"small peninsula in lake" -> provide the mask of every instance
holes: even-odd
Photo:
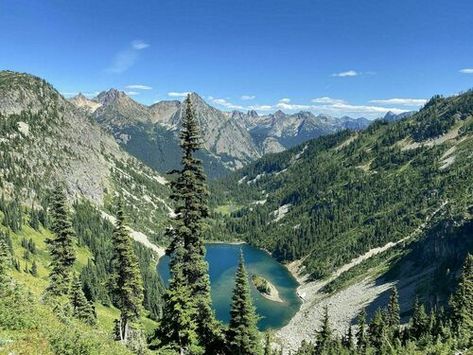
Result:
[[[283,303],[284,302],[280,296],[278,291],[276,287],[269,281],[261,276],[254,274],[251,277],[253,284],[260,294],[264,297],[272,301],[277,302]]]

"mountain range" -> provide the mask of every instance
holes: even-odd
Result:
[[[355,119],[348,117],[337,118],[324,115],[315,115],[310,112],[302,112],[287,114],[281,111],[266,115],[260,115],[255,111],[242,112],[238,111],[228,112],[221,111],[209,105],[196,92],[190,95],[203,136],[204,150],[199,155],[210,178],[226,175],[230,171],[238,169],[268,153],[280,152],[311,139],[345,129],[358,130],[365,129],[371,122],[363,117]],[[178,130],[185,105],[179,101],[163,101],[147,106],[138,103],[121,91],[112,89],[100,93],[97,97],[90,99],[80,94],[69,100],[84,112],[92,116],[98,123],[112,134],[121,146],[153,168],[163,172],[177,168],[180,164],[177,152],[178,140]]]
[[[243,241],[266,250],[290,269],[300,280],[299,295],[304,301],[300,312],[276,334],[289,350],[297,348],[302,340],[311,339],[317,328],[323,306],[329,306],[335,330],[342,333],[363,307],[371,316],[378,305],[387,303],[388,290],[395,284],[399,291],[403,321],[410,314],[415,296],[431,307],[446,305],[448,296],[454,288],[466,253],[473,251],[473,164],[473,91],[450,97],[434,96],[419,112],[396,115],[390,113],[375,122],[345,117],[334,118],[303,112],[288,115],[280,111],[265,116],[254,112],[223,112],[210,106],[195,93],[191,97],[205,140],[205,150],[201,155],[208,171],[221,178],[210,181],[210,207],[212,212],[205,229],[205,239]],[[1,231],[11,233],[16,256],[23,251],[22,238],[33,238],[41,250],[40,275],[47,276],[48,261],[44,241],[49,234],[47,223],[33,232],[27,225],[23,231],[11,231],[12,212],[30,222],[35,211],[46,211],[51,190],[58,182],[64,183],[70,202],[83,204],[74,204],[75,223],[80,230],[81,270],[88,283],[102,289],[106,268],[111,216],[115,211],[113,202],[118,195],[123,199],[133,238],[160,256],[167,241],[163,235],[173,208],[167,181],[173,178],[158,172],[177,166],[180,154],[177,135],[185,105],[179,101],[163,101],[150,106],[141,105],[120,91],[110,89],[91,100],[81,94],[69,101],[44,80],[31,75],[7,71],[0,71],[0,203]],[[111,316],[106,296],[96,301],[102,320]],[[152,253],[145,258],[144,268],[155,276],[155,264]],[[147,292],[158,288],[156,278],[145,282]],[[157,302],[147,307],[158,318],[160,309]]]

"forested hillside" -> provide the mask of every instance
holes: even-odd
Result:
[[[65,99],[47,82],[31,75],[7,71],[0,71],[0,190],[8,203],[25,204],[34,210],[43,211],[49,189],[58,181],[63,182],[70,199],[87,199],[107,213],[113,212],[113,206],[111,202],[116,195],[121,194],[126,201],[126,208],[132,225],[140,231],[150,235],[151,239],[158,240],[162,235],[155,226],[163,226],[170,209],[168,202],[169,190],[163,177],[121,149],[112,136],[104,131],[81,111]]]
[[[14,338],[12,351],[29,352],[25,349],[37,340],[39,353],[64,353],[78,341],[77,348],[87,354],[95,347],[98,353],[115,352],[110,337],[118,311],[116,307],[118,303],[112,289],[113,232],[118,198],[122,200],[131,230],[134,252],[137,256],[140,276],[143,281],[143,304],[144,310],[143,327],[151,331],[161,314],[163,287],[155,270],[157,256],[165,251],[150,243],[162,242],[167,219],[172,210],[168,203],[169,190],[165,179],[119,148],[113,138],[65,99],[47,82],[31,75],[2,71],[0,78],[0,239],[9,246],[8,269],[13,268],[12,279],[18,290],[4,307],[15,307],[16,296],[22,307],[31,304],[29,319],[25,308],[7,325],[1,328],[22,330],[11,333]],[[79,323],[66,330],[60,319],[43,304],[43,297],[52,265],[52,256],[47,241],[55,234],[52,215],[54,190],[60,185],[64,191],[70,216],[73,244],[76,253],[73,271],[77,278],[76,289],[82,291],[87,302],[93,304],[96,311],[98,336],[91,336],[94,329]],[[24,336],[35,326],[40,328],[36,339],[25,340]],[[11,317],[13,310],[5,308],[3,315]],[[117,348],[117,353],[126,352],[125,348]],[[12,339],[8,331],[3,339]],[[64,334],[55,333],[55,326]]]
[[[473,199],[473,91],[447,98],[433,97],[419,113],[396,122],[377,121],[363,132],[342,132],[317,139],[285,152],[265,157],[228,178],[212,184],[213,204],[222,221],[213,233],[228,234],[269,250],[281,261],[302,260],[302,268],[314,279],[327,277],[338,268],[372,249],[401,241],[408,241],[427,235],[435,223],[454,220],[461,225],[471,218]],[[461,254],[465,253],[469,242],[465,241]]]
[[[76,202],[71,216],[75,261],[72,271],[78,281],[86,301],[93,307],[93,319],[85,321],[76,320],[66,312],[62,317],[44,302],[44,294],[47,289],[52,262],[48,242],[53,236],[53,218],[50,212],[53,205],[48,204],[47,209],[41,213],[22,207],[7,205],[3,199],[0,204],[0,244],[7,246],[6,262],[7,273],[13,279],[14,291],[9,290],[9,286],[3,280],[0,289],[3,298],[0,304],[0,338],[8,350],[21,354],[37,353],[46,354],[62,354],[66,353],[85,354],[131,353],[126,348],[113,343],[114,320],[119,314],[111,287],[112,277],[112,235],[114,227],[107,221],[102,219],[95,207],[88,202]],[[144,286],[144,305],[146,317],[142,319],[141,326],[145,332],[151,333],[156,325],[155,321],[161,317],[161,313],[163,288],[155,271],[155,257],[150,250],[135,242],[134,249],[139,261],[139,267]]]

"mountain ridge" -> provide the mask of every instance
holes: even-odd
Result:
[[[147,227],[164,222],[169,212],[167,202],[169,191],[162,176],[157,173],[121,148],[113,137],[91,119],[89,115],[64,98],[60,93],[44,80],[28,74],[0,70],[0,180],[6,199],[18,199],[30,205],[41,207],[50,190],[57,183],[63,184],[71,201],[85,199],[91,201],[99,208],[106,211],[111,207],[110,201],[117,195],[121,194],[128,205],[128,211],[134,218],[138,230],[148,232]],[[149,200],[137,199],[145,192]],[[148,215],[138,213],[138,208],[142,211],[149,210]],[[153,234],[155,240],[160,237]]]
[[[343,129],[361,130],[367,127],[371,122],[363,118],[353,119],[348,117],[338,118],[301,111],[296,113],[287,114],[280,110],[268,115],[259,115],[254,109],[247,112],[236,111],[228,112],[219,110],[209,104],[201,97],[196,92],[190,94],[203,135],[204,151],[200,158],[204,160],[204,167],[211,178],[221,176],[233,170],[239,169],[266,154],[282,151],[307,140]],[[172,147],[178,144],[178,130],[184,106],[183,102],[176,100],[164,100],[148,106],[138,103],[123,92],[116,89],[112,89],[102,92],[92,99],[78,95],[70,99],[71,102],[89,114],[103,127],[113,134],[119,144],[151,167],[160,171],[177,168],[179,163],[174,154],[166,154],[160,157],[143,150],[143,146],[147,146],[157,151],[166,151],[160,141],[172,139]],[[171,136],[166,131],[174,133]]]

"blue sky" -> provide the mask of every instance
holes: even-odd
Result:
[[[336,115],[378,117],[389,108],[397,112],[415,109],[435,93],[450,95],[473,87],[473,1],[466,0],[189,0],[121,1],[0,0],[0,68],[28,72],[43,77],[65,95],[80,92],[91,94],[113,87],[129,92],[138,101],[148,104],[164,99],[179,98],[187,91],[196,91],[219,109],[254,109],[261,112],[274,111],[280,108],[284,111],[308,110]]]

